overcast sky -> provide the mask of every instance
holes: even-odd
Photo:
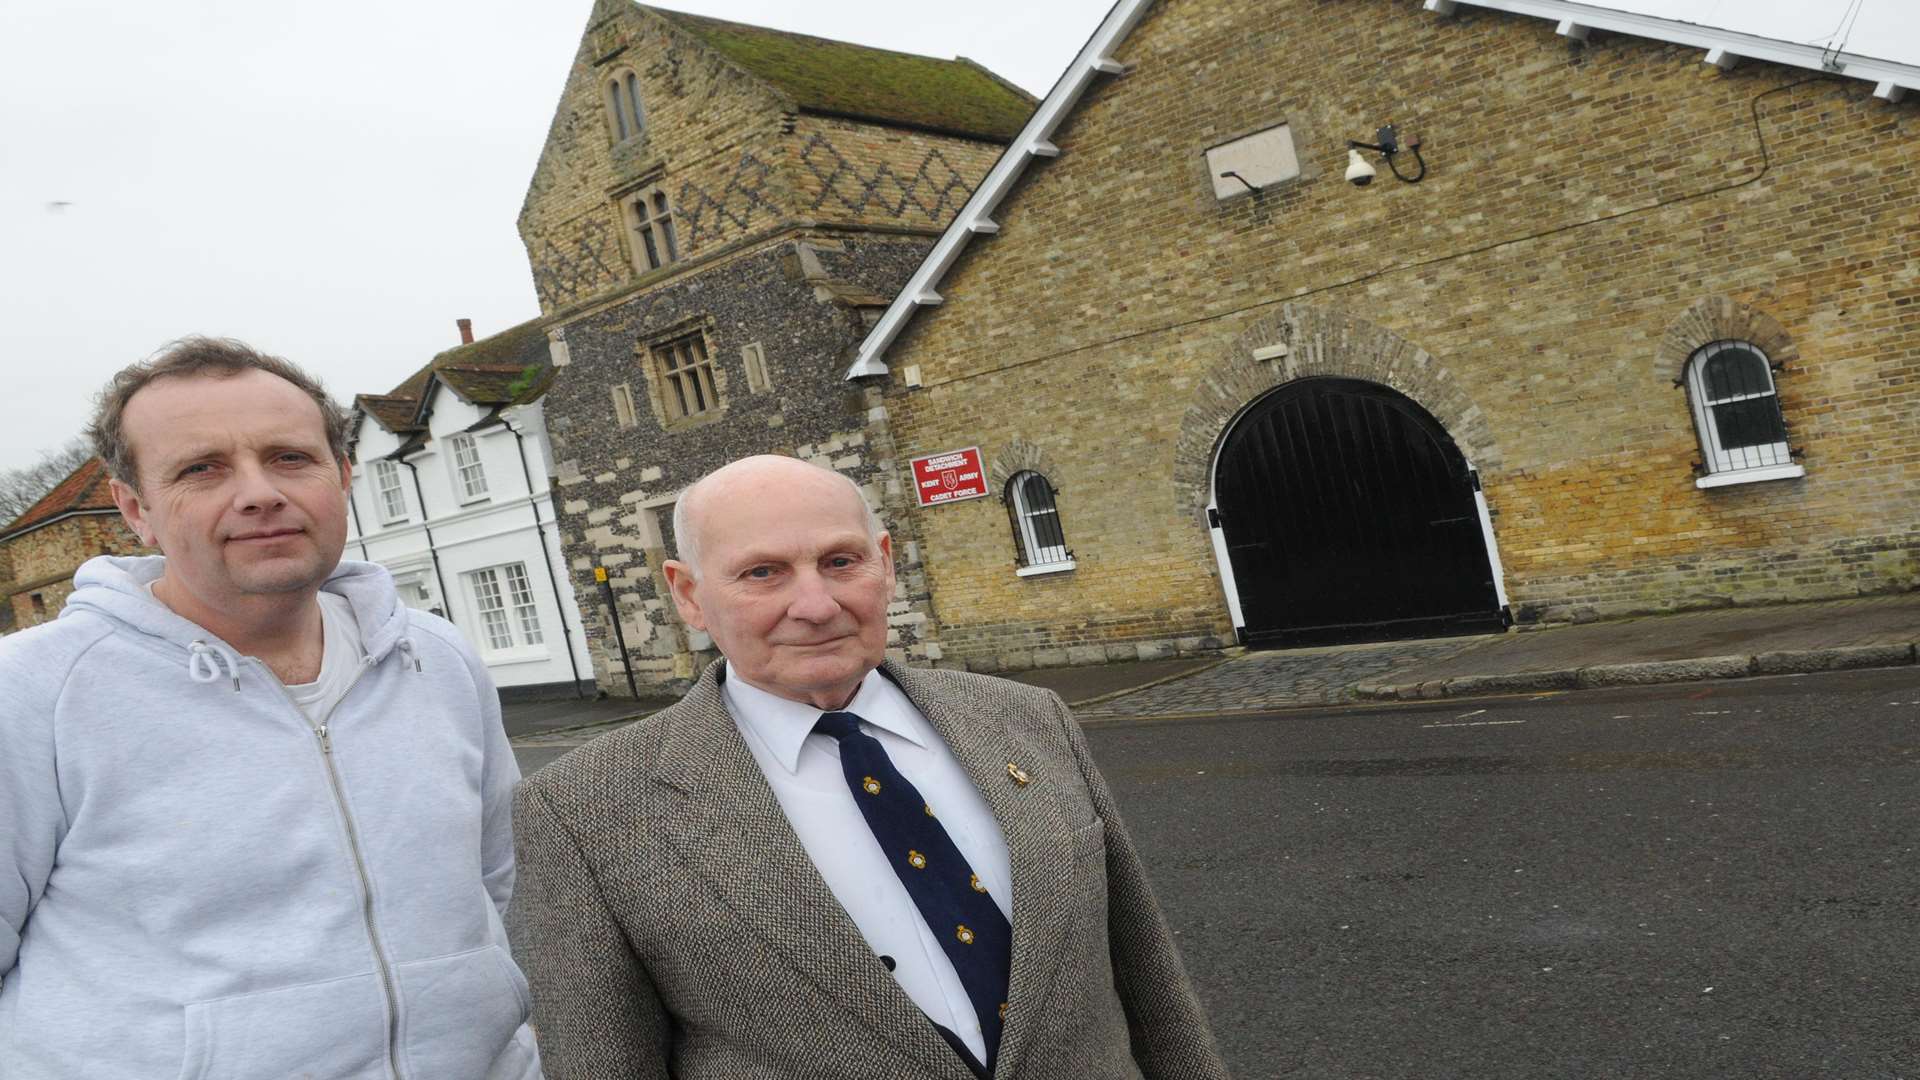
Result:
[[[592,0],[153,0],[138,2],[0,0],[0,369],[8,374],[0,404],[0,470],[27,464],[83,426],[92,394],[112,371],[187,332],[234,335],[314,369],[339,399],[386,390],[457,337],[453,319],[467,315],[484,336],[539,313],[514,222]],[[1112,0],[677,0],[666,7],[924,54],[969,56],[1042,96],[1108,10]],[[1812,41],[1831,33],[1852,0],[1619,0],[1619,6]],[[1920,63],[1913,0],[1862,0],[1854,38]]]

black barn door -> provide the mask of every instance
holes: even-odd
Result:
[[[1349,379],[1309,378],[1286,385],[1260,401],[1231,429],[1218,460],[1215,483],[1217,506],[1249,644],[1310,644],[1494,631],[1508,624],[1497,597],[1474,494],[1474,480],[1461,452],[1439,424],[1413,401],[1382,385]]]

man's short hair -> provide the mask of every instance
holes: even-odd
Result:
[[[148,358],[130,365],[116,373],[98,397],[95,413],[87,432],[110,477],[138,490],[137,465],[122,425],[125,406],[137,392],[158,379],[202,375],[225,379],[252,369],[267,372],[298,387],[314,400],[320,410],[330,452],[337,463],[345,460],[348,450],[350,415],[331,400],[319,381],[288,360],[260,352],[236,339],[193,336],[179,339]]]
[[[675,552],[678,560],[687,567],[690,576],[696,579],[700,576],[697,566],[699,539],[686,508],[696,490],[716,473],[729,466],[721,466],[703,476],[685,489],[675,503],[671,517]],[[786,455],[764,455],[786,458],[843,482],[862,508],[868,539],[876,541],[885,526],[868,503],[858,483],[840,471]]]

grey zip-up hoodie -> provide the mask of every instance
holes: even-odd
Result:
[[[346,561],[323,586],[351,602],[366,655],[354,685],[320,728],[309,724],[271,672],[153,600],[143,587],[162,573],[162,558],[101,558],[85,563],[58,621],[0,639],[0,1078],[7,1080],[534,1080],[541,1074],[529,1029],[527,986],[509,954],[501,919],[513,885],[510,791],[518,778],[491,681],[458,632],[442,620],[403,607],[384,568]]]

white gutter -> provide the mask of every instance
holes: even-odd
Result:
[[[889,373],[884,354],[920,307],[939,305],[943,299],[936,288],[974,235],[999,232],[991,215],[1034,159],[1056,157],[1061,151],[1050,141],[1055,130],[1099,76],[1123,74],[1126,68],[1113,58],[1113,51],[1123,42],[1151,6],[1153,0],[1119,0],[1006,151],[994,165],[928,255],[864,339],[856,359],[845,375],[846,380]]]
[[[1441,16],[1454,15],[1459,7],[1472,7],[1538,18],[1555,23],[1559,34],[1584,41],[1593,29],[1690,46],[1704,50],[1703,62],[1728,71],[1744,58],[1829,73],[1875,84],[1874,96],[1891,103],[1898,102],[1907,90],[1920,90],[1920,65],[1865,56],[1849,52],[1829,53],[1822,47],[1566,0],[1424,0],[1423,9]]]

